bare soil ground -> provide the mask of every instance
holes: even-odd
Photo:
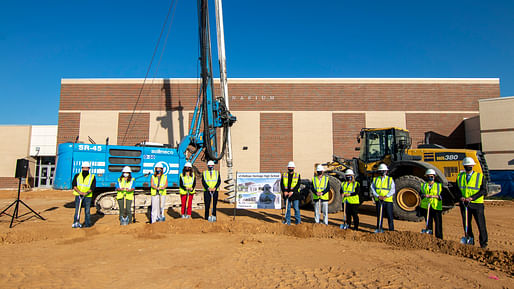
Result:
[[[454,209],[443,216],[444,240],[438,240],[431,236],[420,234],[423,223],[395,221],[397,231],[373,235],[375,220],[372,203],[364,203],[360,213],[362,232],[339,230],[343,213],[331,214],[329,226],[313,224],[313,211],[302,210],[302,224],[289,226],[281,224],[281,212],[276,210],[237,211],[237,217],[233,220],[233,206],[220,203],[217,223],[210,223],[202,219],[203,210],[197,210],[189,220],[179,219],[176,209],[168,209],[166,222],[149,225],[147,215],[137,214],[137,223],[121,227],[116,215],[95,215],[96,209],[92,208],[94,227],[86,229],[71,229],[74,210],[71,192],[47,191],[22,192],[22,199],[47,219],[43,222],[22,208],[14,227],[9,229],[10,216],[0,215],[0,288],[208,288],[514,288],[514,201],[487,202],[485,211],[490,242],[488,250],[483,250],[476,246],[464,246],[458,243],[463,234],[459,211]],[[16,196],[16,191],[0,191],[0,207],[2,211]]]

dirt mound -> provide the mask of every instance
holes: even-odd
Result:
[[[277,223],[265,224],[252,224],[234,221],[210,223],[200,220],[180,220],[173,222],[161,223],[134,227],[131,231],[137,238],[148,239],[163,239],[165,234],[186,234],[209,233],[244,233],[247,237],[241,240],[242,245],[261,241],[254,235],[264,234],[283,235],[298,238],[332,238],[356,241],[377,242],[384,243],[398,250],[423,250],[472,259],[485,265],[491,269],[503,271],[514,276],[514,253],[507,251],[485,250],[475,246],[463,245],[457,242],[448,240],[441,240],[429,235],[406,231],[385,232],[381,234],[373,234],[365,232],[344,231],[332,226],[325,226],[313,224],[303,224],[295,226],[286,226]]]

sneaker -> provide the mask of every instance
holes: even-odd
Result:
[[[189,219],[191,216],[190,215],[186,215],[186,219]]]
[[[181,217],[183,219],[187,218],[186,217],[186,215],[182,214]]]

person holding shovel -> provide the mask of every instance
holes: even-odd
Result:
[[[345,181],[341,183],[341,190],[343,206],[343,220],[344,218],[343,224],[339,227],[342,229],[348,229],[352,223],[352,219],[353,217],[354,230],[358,231],[359,224],[358,209],[360,201],[359,200],[359,196],[360,184],[355,179],[355,175],[353,170],[347,169],[345,172]]]
[[[192,165],[190,162],[186,162],[183,171],[180,175],[179,192],[181,196],[181,212],[182,218],[190,218],[192,211],[192,202],[195,192],[196,179],[193,171],[192,170]]]
[[[474,245],[474,237],[471,224],[472,217],[474,218],[477,224],[480,235],[479,236],[480,246],[485,249],[488,244],[488,236],[484,212],[484,198],[487,194],[486,185],[483,174],[472,171],[476,163],[471,157],[465,157],[462,163],[466,171],[459,173],[457,179],[457,183],[460,190],[461,191],[460,206],[461,213],[466,236],[462,239],[466,238],[466,244]]]
[[[129,166],[125,166],[122,170],[122,174],[118,181],[116,188],[117,192],[116,198],[118,202],[119,208],[119,213],[120,225],[128,225],[132,218],[131,209],[131,204],[134,199],[134,186],[133,188],[134,179],[131,175],[131,169]]]
[[[421,212],[425,216],[426,228],[421,232],[424,233],[432,234],[433,226],[434,221],[435,223],[435,236],[440,239],[443,239],[442,220],[442,199],[441,194],[442,188],[442,184],[438,182],[435,182],[436,173],[434,169],[427,169],[425,175],[428,182],[422,184],[420,189],[422,199],[420,204]]]
[[[221,183],[221,178],[219,172],[213,168],[215,164],[211,159],[207,163],[207,170],[203,172],[202,177],[202,184],[204,188],[205,215],[205,219],[211,222],[216,222],[216,207],[218,199],[218,193],[219,187]],[[210,208],[211,198],[213,205],[212,214],[210,217]]]
[[[324,170],[323,165],[318,165],[316,169],[316,175],[312,179],[312,197],[314,205],[315,213],[315,223],[319,223],[321,211],[323,212],[323,223],[328,226],[328,208],[329,192],[330,188],[329,183],[329,177],[323,174]]]
[[[91,227],[90,216],[90,210],[93,192],[96,186],[96,180],[95,175],[89,172],[90,167],[90,163],[85,160],[82,164],[82,168],[81,172],[76,174],[72,182],[73,189],[73,193],[75,196],[75,210],[74,221],[72,225],[73,228],[81,228],[83,224],[80,224],[80,215],[81,207],[84,207],[85,214],[85,218],[84,227]]]
[[[286,212],[285,216],[285,220],[283,220],[283,223],[289,225],[291,224],[291,205],[294,209],[295,213],[295,224],[301,224],[301,218],[299,206],[300,199],[301,197],[299,193],[300,181],[301,178],[299,174],[295,172],[295,165],[293,161],[288,162],[288,171],[282,174],[281,183],[281,189],[285,203]]]
[[[388,171],[388,168],[386,164],[383,163],[378,166],[378,171],[381,176],[374,177],[371,186],[371,192],[374,197],[376,203],[377,219],[377,228],[375,232],[383,232],[382,226],[383,216],[384,211],[388,220],[388,227],[389,231],[394,231],[393,210],[393,197],[395,193],[395,185],[394,181],[391,177],[387,175]]]
[[[151,214],[151,223],[153,223],[161,221],[165,221],[164,211],[166,198],[166,189],[168,185],[167,176],[163,171],[163,166],[161,163],[157,163],[154,168],[154,173],[151,178],[151,207],[152,205]]]

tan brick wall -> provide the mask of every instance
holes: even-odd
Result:
[[[147,141],[149,137],[149,129],[150,113],[135,113],[132,117],[132,113],[119,113],[118,122],[118,130],[117,145],[134,145],[143,141]],[[127,131],[127,127],[129,127],[128,133]]]
[[[57,144],[68,142],[74,142],[77,136],[79,136],[80,130],[80,112],[59,112],[58,127],[57,140]]]
[[[292,123],[293,125],[292,113],[260,113],[260,172],[280,172],[284,170],[284,164],[293,159],[293,142]]]
[[[355,147],[359,146],[356,139],[361,129],[365,127],[366,120],[364,113],[332,113],[333,130],[332,134],[333,140],[333,154],[346,158],[358,157],[359,152],[355,151]]]
[[[406,116],[407,129],[409,130],[412,141],[412,147],[416,149],[417,145],[424,142],[424,133],[428,131],[432,131],[443,136],[447,136],[449,140],[442,140],[447,143],[439,143],[448,147],[458,147],[463,148],[465,145],[465,132],[463,120],[469,117],[475,116],[478,114],[460,113],[432,113],[428,114],[418,113],[407,113]]]
[[[11,177],[0,177],[0,188],[18,188],[19,181],[17,178]],[[13,174],[14,176],[14,171]]]

